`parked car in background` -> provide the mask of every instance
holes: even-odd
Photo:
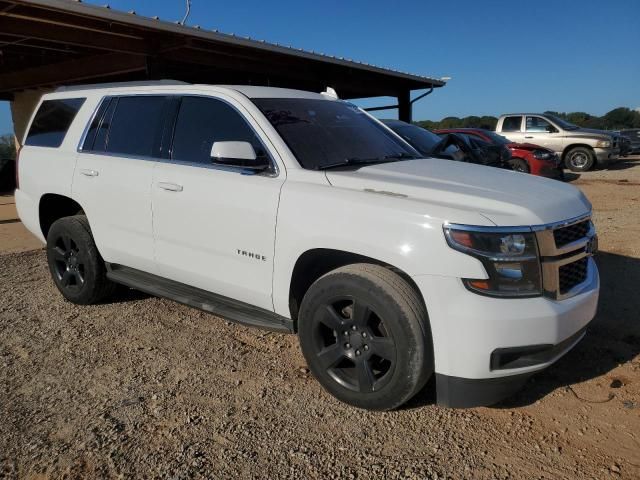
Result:
[[[353,104],[317,93],[266,87],[138,83],[67,87],[45,94],[33,114],[19,155],[16,206],[24,226],[46,244],[46,256],[52,280],[65,299],[76,304],[98,304],[111,296],[117,283],[183,303],[238,322],[298,334],[306,364],[322,385],[338,399],[361,408],[386,410],[398,407],[415,395],[434,376],[438,404],[459,407],[493,404],[521,387],[531,375],[551,365],[579,342],[596,312],[600,283],[593,254],[598,246],[590,202],[578,188],[559,182],[548,182],[496,168],[425,158],[399,136]]]
[[[433,131],[439,134],[449,134],[453,133],[471,138],[494,145],[502,145],[509,149],[511,153],[511,157],[508,162],[512,169],[518,171],[535,175],[559,179],[564,178],[562,164],[560,158],[555,152],[549,149],[528,143],[516,143],[512,142],[505,137],[486,129],[462,128],[457,129],[441,129]]]
[[[526,113],[500,115],[495,131],[516,143],[528,142],[545,147],[557,153],[567,167],[573,171],[580,172],[589,170],[595,165],[605,167],[611,162],[619,158],[620,152],[620,137],[610,132],[581,128],[550,114]]]
[[[400,136],[423,155],[427,157],[432,157],[459,161],[501,168],[510,168],[508,164],[510,153],[508,149],[500,145],[493,145],[486,142],[481,142],[455,133],[439,135],[421,127],[397,120],[382,120],[382,122]]]
[[[640,129],[630,129],[626,130],[623,130],[612,132],[621,136],[624,141],[621,153],[621,155],[640,154]]]

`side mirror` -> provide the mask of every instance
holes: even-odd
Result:
[[[254,149],[251,143],[242,141],[220,141],[213,143],[211,150],[211,159],[214,164],[232,167],[236,167],[256,171],[261,171],[269,168],[269,162],[264,158],[258,158]]]
[[[549,133],[557,133],[558,131],[554,126],[550,125],[549,125],[546,127],[546,131]]]

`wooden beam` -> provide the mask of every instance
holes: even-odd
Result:
[[[144,40],[137,38],[127,38],[115,35],[109,32],[89,31],[76,28],[72,25],[66,26],[23,19],[0,15],[2,19],[1,33],[5,35],[22,38],[35,39],[62,44],[91,48],[115,52],[139,54],[146,54],[149,50]]]
[[[76,83],[80,81],[138,71],[144,71],[146,67],[146,58],[138,55],[128,55],[117,53],[109,53],[55,63],[39,67],[30,68],[0,75],[0,82],[3,92],[21,90],[51,85],[58,86],[63,84]]]

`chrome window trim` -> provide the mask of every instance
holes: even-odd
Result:
[[[90,152],[90,150],[84,150],[83,147],[85,141],[92,124],[102,105],[106,100],[106,99],[111,97],[104,95],[96,105],[88,121],[85,126],[79,142],[76,149],[77,153]]]
[[[257,175],[269,178],[277,178],[280,174],[280,169],[271,152],[267,147],[263,138],[237,107],[225,99],[211,95],[180,93],[136,93],[126,94],[104,95],[97,104],[89,120],[86,124],[77,148],[77,153],[150,161],[201,168],[234,172],[245,175]],[[130,97],[139,97],[142,96],[171,97],[197,97],[217,100],[223,102],[228,105],[237,112],[256,136],[263,146],[271,164],[271,170],[256,172],[250,169],[239,167],[211,164],[211,165],[195,162],[180,160],[169,158],[168,159],[151,156],[142,156],[102,151],[90,150],[86,150],[82,148],[94,119],[103,103],[111,98]],[[173,137],[170,142],[173,143]],[[276,149],[271,145],[274,150]]]

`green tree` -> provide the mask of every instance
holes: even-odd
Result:
[[[14,136],[10,134],[0,135],[0,159],[4,159],[6,158],[10,159],[15,160],[16,154]]]

